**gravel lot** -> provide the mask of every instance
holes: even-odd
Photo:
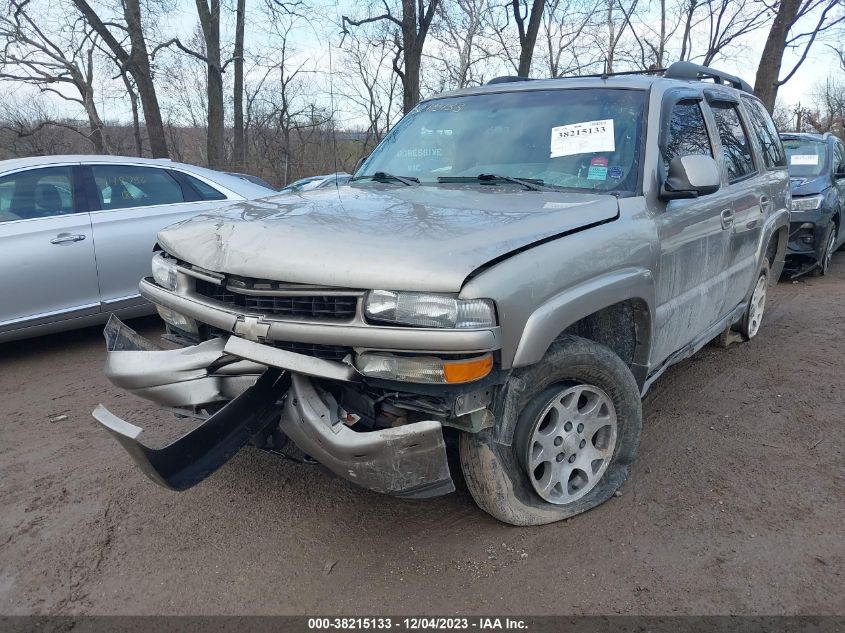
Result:
[[[362,491],[312,468],[247,448],[207,481],[185,493],[171,493],[148,482],[119,446],[89,416],[98,402],[154,432],[165,418],[139,400],[112,387],[102,375],[103,345],[99,330],[92,329],[0,346],[0,614],[291,614],[295,613],[704,614],[845,614],[843,567],[845,548],[845,253],[838,253],[830,277],[781,283],[773,290],[761,333],[753,343],[724,350],[711,347],[668,371],[646,396],[644,428],[639,458],[621,496],[588,513],[562,523],[534,528],[515,528],[498,523],[477,509],[460,481],[456,493],[430,501],[401,501]],[[154,319],[131,323],[152,338],[161,328]]]

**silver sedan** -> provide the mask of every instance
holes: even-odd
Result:
[[[97,324],[105,321],[111,312],[128,318],[154,312],[153,307],[138,295],[138,281],[150,273],[151,252],[160,228],[233,201],[262,198],[278,193],[246,178],[167,160],[103,156],[50,156],[0,161],[0,342]]]

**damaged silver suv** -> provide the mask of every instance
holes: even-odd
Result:
[[[248,442],[302,461],[315,460],[339,476],[381,493],[420,498],[454,490],[446,449],[456,443],[465,482],[479,506],[502,521],[521,526],[568,518],[606,501],[627,478],[641,432],[641,396],[663,371],[717,337],[754,338],[761,324],[768,286],[783,269],[790,204],[783,148],[768,114],[743,81],[705,67],[679,62],[660,73],[545,80],[505,79],[425,100],[399,122],[346,185],[235,205],[160,231],[150,277],[141,281],[140,293],[156,305],[177,348],[160,350],[115,319],[107,327],[107,377],[132,393],[201,420],[196,429],[158,450],[137,441],[142,430],[100,407],[93,413],[154,481],[179,491],[202,481]]]

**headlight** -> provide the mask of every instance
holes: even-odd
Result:
[[[152,263],[152,274],[155,281],[158,285],[171,291],[176,289],[177,283],[177,275],[176,268],[172,260],[165,257],[163,253],[157,253],[153,256]]]
[[[821,195],[813,195],[815,196],[797,197],[792,198],[791,210],[800,212],[803,211],[810,211],[819,209],[821,207],[825,197]]]
[[[365,312],[367,317],[373,320],[423,327],[451,328],[462,329],[489,327],[495,325],[495,309],[492,301],[487,299],[472,299],[464,300],[444,295],[409,292],[397,292],[381,290],[375,290],[368,293],[365,303]]]
[[[470,382],[485,377],[491,372],[493,365],[492,353],[468,359],[448,360],[432,357],[397,356],[384,353],[367,353],[358,354],[355,364],[360,373],[369,377],[418,383],[455,384]]]

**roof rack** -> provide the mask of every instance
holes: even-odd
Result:
[[[664,77],[669,79],[690,80],[712,79],[716,83],[721,84],[725,84],[748,93],[753,93],[753,90],[749,84],[740,78],[735,76],[706,66],[700,65],[685,61],[678,61],[671,64],[664,72]]]

